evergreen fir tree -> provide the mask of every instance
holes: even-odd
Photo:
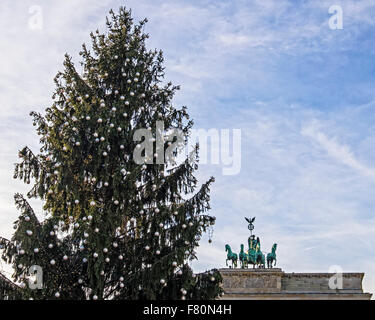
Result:
[[[27,197],[42,199],[46,215],[43,221],[39,221],[25,198],[19,194],[14,197],[21,214],[15,224],[15,232],[10,242],[2,238],[3,259],[14,266],[14,281],[22,285],[16,291],[22,298],[45,299],[212,299],[221,294],[221,277],[217,270],[194,275],[187,262],[196,258],[196,248],[202,234],[215,223],[215,218],[207,214],[209,207],[209,193],[213,178],[199,187],[194,175],[198,162],[198,145],[186,160],[177,164],[172,157],[165,156],[164,151],[173,146],[175,157],[187,143],[187,137],[193,124],[185,107],[179,108],[172,107],[172,98],[179,87],[169,83],[163,84],[164,73],[162,51],[147,51],[144,43],[148,36],[143,30],[147,19],[134,25],[130,10],[121,7],[118,14],[111,11],[107,23],[108,33],[91,32],[92,52],[84,44],[81,52],[83,73],[77,71],[70,56],[66,55],[63,72],[59,72],[55,78],[56,89],[52,106],[46,109],[45,115],[31,112],[41,143],[40,154],[34,154],[27,146],[19,152],[20,162],[16,164],[14,177],[33,184]],[[29,283],[30,266],[41,266],[43,273],[43,289],[31,289]],[[179,142],[175,136],[171,142],[168,135],[174,128],[183,132],[185,139]],[[134,141],[134,133],[143,127],[148,133],[139,141]],[[145,147],[146,139],[151,140],[154,151],[150,153]],[[136,153],[146,159],[140,165],[133,157]],[[161,139],[164,150],[157,149],[157,139]],[[157,129],[157,122],[162,123],[165,128]]]

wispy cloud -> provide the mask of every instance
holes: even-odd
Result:
[[[363,174],[372,178],[375,178],[375,169],[367,167],[358,161],[351,150],[350,150],[349,146],[338,143],[336,138],[329,138],[316,127],[316,124],[313,123],[308,126],[302,129],[302,134],[307,136],[311,138],[317,142],[328,154],[330,156],[335,159],[339,162],[344,164],[362,173]]]

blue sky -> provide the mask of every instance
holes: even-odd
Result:
[[[201,165],[199,172],[201,182],[212,174],[217,178],[212,190],[212,212],[217,218],[213,244],[208,244],[205,236],[198,251],[199,260],[193,264],[196,270],[225,266],[224,244],[228,242],[235,248],[246,241],[248,234],[243,216],[256,216],[256,233],[262,238],[262,248],[268,252],[274,242],[278,243],[278,265],[288,272],[308,271],[327,272],[331,265],[340,265],[344,271],[365,271],[364,287],[366,291],[375,292],[375,196],[375,112],[375,2],[362,0],[342,1],[293,1],[289,0],[227,1],[134,0],[130,1],[84,0],[48,1],[44,0],[20,1],[2,0],[0,6],[0,98],[2,111],[0,115],[0,203],[2,210],[0,217],[0,234],[10,237],[17,213],[13,204],[13,193],[27,191],[23,184],[12,179],[13,163],[17,161],[17,151],[26,144],[38,151],[38,140],[28,116],[30,110],[43,111],[51,102],[54,75],[61,68],[64,53],[69,52],[78,64],[78,52],[83,42],[89,42],[89,32],[98,28],[104,30],[105,16],[110,8],[117,8],[122,5],[132,8],[135,19],[148,18],[149,48],[161,48],[165,53],[167,78],[182,87],[175,100],[177,105],[187,105],[197,128],[242,129],[242,166],[240,175],[224,176],[219,165]],[[342,5],[344,21],[342,30],[330,30],[328,8],[332,5]],[[28,26],[31,5],[41,5],[44,25],[41,30],[31,30]],[[40,212],[40,203],[33,202],[35,209]]]

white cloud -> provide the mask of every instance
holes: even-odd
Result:
[[[307,136],[319,143],[322,148],[332,157],[338,161],[354,169],[371,178],[375,178],[375,169],[367,167],[359,162],[355,157],[353,153],[347,145],[344,145],[337,142],[337,139],[333,138],[328,138],[324,133],[320,132],[315,123],[314,122],[307,126],[302,129],[302,134]]]

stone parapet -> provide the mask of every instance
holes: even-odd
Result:
[[[331,273],[286,273],[279,268],[265,269],[236,269],[226,268],[219,270],[223,278],[223,282],[224,296],[220,299],[303,299],[316,300],[321,299],[328,300],[333,299],[337,300],[344,299],[354,299],[367,300],[371,298],[372,294],[363,292],[362,283],[364,273],[342,273],[343,285],[342,289],[331,289],[329,286],[329,280],[335,274]]]

